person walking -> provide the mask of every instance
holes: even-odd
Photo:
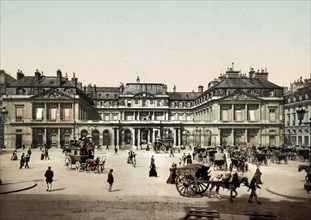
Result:
[[[25,157],[24,153],[22,153],[20,163],[20,168],[21,170],[24,165],[25,161]]]
[[[262,202],[258,201],[258,197],[256,191],[257,188],[261,189],[261,188],[258,184],[258,179],[257,181],[258,176],[255,175],[252,179],[250,183],[248,191],[251,190],[251,194],[250,194],[248,202],[251,203],[253,203],[252,200],[253,197],[255,201],[259,204]]]
[[[116,146],[115,145],[114,151],[115,151],[114,155],[118,155],[118,150]]]
[[[174,158],[174,151],[172,147],[170,150],[170,157],[173,156]]]
[[[32,152],[30,147],[27,152],[27,153],[29,157],[29,162],[30,160],[30,159]]]
[[[50,160],[48,149],[49,148],[45,148],[45,161],[46,159]]]
[[[28,161],[29,163],[30,158],[28,154],[26,154],[25,161],[25,168],[29,168]]]
[[[112,173],[113,171],[113,169],[110,169],[110,173],[109,171],[107,181],[109,184],[109,186],[108,191],[111,192],[112,192],[112,186],[114,182],[114,177]]]
[[[189,152],[188,155],[186,157],[187,165],[193,164],[192,163],[192,158]]]
[[[53,179],[54,175],[54,172],[52,171],[50,166],[49,165],[48,170],[47,169],[44,176],[46,177],[46,178],[47,189],[45,190],[51,192]]]
[[[183,153],[182,158],[183,166],[185,166],[187,157],[185,153]]]

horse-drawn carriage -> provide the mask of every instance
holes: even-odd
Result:
[[[230,201],[237,195],[236,188],[240,186],[241,182],[248,186],[248,178],[246,177],[240,176],[239,177],[237,173],[233,174],[229,173],[225,175],[229,177],[227,180],[222,179],[222,175],[216,176],[218,177],[213,177],[209,175],[210,171],[210,167],[200,164],[193,164],[182,167],[176,168],[176,176],[175,185],[177,190],[181,196],[189,197],[206,192],[210,185],[212,186],[210,191],[216,186],[217,194],[220,187],[226,188],[230,190]],[[234,191],[235,195],[232,194]]]
[[[174,142],[172,138],[160,138],[162,139],[157,139],[154,144],[154,148],[155,152],[166,152],[172,148],[174,149],[172,150],[176,150],[173,148],[173,144]],[[180,147],[179,150],[180,152]]]
[[[284,149],[280,149],[282,150],[275,150],[273,153],[272,157],[270,159],[271,162],[276,163],[281,163],[281,161],[284,161],[285,164],[287,164],[287,153],[291,150]]]
[[[252,163],[253,163],[257,165],[261,165],[263,162],[266,166],[268,164],[267,155],[264,153],[257,152],[252,159]]]
[[[214,157],[214,161],[213,166],[214,164],[214,170],[218,169],[222,169],[227,170],[228,166],[227,165],[226,157],[224,153],[218,152],[219,153],[215,153]]]
[[[246,161],[247,161],[247,159],[243,157],[231,157],[231,162],[229,166],[229,169],[231,173],[234,167],[235,169],[236,167],[237,171],[241,171],[243,172],[248,171],[248,165]]]
[[[299,161],[305,162],[303,161],[308,160],[310,159],[310,150],[308,149],[298,149],[297,155],[299,159]]]
[[[66,148],[65,165],[66,166],[70,169],[72,169],[73,164],[77,171],[85,170],[88,172],[93,171],[96,173],[103,172],[106,159],[106,157],[105,156],[94,158],[94,148],[92,144],[88,142],[89,143],[81,143],[77,144],[77,142],[71,142],[73,143],[70,147]]]

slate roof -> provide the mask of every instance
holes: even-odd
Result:
[[[258,89],[262,88],[273,89],[279,89],[283,88],[265,79],[257,78],[225,78],[217,84],[211,88],[209,89],[211,90],[217,88],[254,88]]]
[[[154,96],[159,95],[163,95],[167,96],[165,87],[167,86],[163,84],[153,83],[127,83],[122,94],[123,95],[134,95],[142,93],[146,93],[154,95]]]
[[[171,100],[194,100],[199,97],[202,93],[198,92],[168,92],[168,94]]]
[[[37,80],[35,76],[24,76],[24,77],[16,81],[9,85],[9,87],[59,87],[61,86],[57,85],[57,77],[47,76],[43,76],[38,79]],[[61,87],[75,87],[74,83],[72,81],[68,81],[68,79],[62,77]]]

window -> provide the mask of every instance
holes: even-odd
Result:
[[[57,108],[53,107],[52,107],[50,108],[49,109],[49,118],[47,119],[52,120],[56,120],[57,118]]]
[[[150,100],[150,105],[154,105],[154,100],[152,100],[154,99]]]
[[[161,113],[155,113],[156,119],[157,120],[163,120],[163,114]]]
[[[175,120],[175,114],[171,114],[170,116],[170,120],[173,121]]]
[[[17,106],[16,109],[16,121],[21,121],[23,118],[23,107],[19,106]]]
[[[64,108],[63,111],[63,118],[62,119],[66,121],[69,121],[70,119],[70,110],[72,109],[68,108]]]
[[[139,100],[137,98],[135,101],[135,104],[138,104],[139,102]]]
[[[221,118],[223,122],[224,121],[228,121],[228,110],[224,109],[226,110],[222,110],[222,112],[220,113],[222,113],[221,117],[223,118]]]
[[[235,120],[238,121],[242,121],[242,110],[235,110]]]
[[[118,114],[113,114],[113,120],[118,120]]]
[[[249,110],[249,121],[256,121],[256,119],[255,110]]]
[[[126,117],[125,120],[133,120],[133,114],[131,113],[126,113],[125,116]]]
[[[272,121],[276,121],[275,113],[275,109],[270,109],[269,112],[269,120]]]
[[[110,119],[110,114],[109,113],[105,113],[104,115],[104,119],[103,117],[104,121],[109,121]]]
[[[146,100],[142,100],[142,106],[145,107],[146,105]]]
[[[36,114],[35,119],[38,120],[43,120],[43,108],[37,108],[36,110]]]

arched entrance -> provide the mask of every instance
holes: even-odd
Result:
[[[99,145],[99,136],[100,138],[99,131],[97,130],[93,130],[92,133],[92,137],[93,143],[96,147],[97,146]]]
[[[103,146],[107,146],[111,145],[111,133],[110,135],[109,130],[104,130],[103,133]]]
[[[190,145],[190,132],[188,130],[184,130],[182,133],[182,144],[185,146]]]
[[[127,145],[132,145],[132,134],[130,129],[126,129],[126,128],[122,130],[122,144]]]
[[[211,131],[207,130],[204,130],[203,135],[203,145],[206,146],[211,146]]]

